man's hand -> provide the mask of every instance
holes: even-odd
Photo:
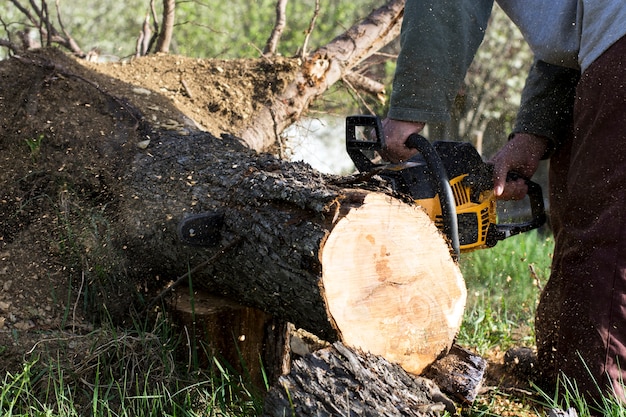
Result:
[[[527,187],[524,180],[520,179],[513,181],[505,181],[509,172],[513,171],[526,178],[531,178],[537,169],[539,162],[547,147],[547,139],[540,136],[528,134],[518,133],[510,140],[492,157],[491,161],[494,165],[494,191],[495,195],[498,199],[509,200],[516,200],[523,199],[527,192]]]
[[[405,141],[411,134],[421,132],[426,123],[402,121],[387,118],[382,121],[383,130],[385,137],[385,149],[381,153],[384,159],[396,163],[404,161],[410,158],[416,151],[405,146]]]

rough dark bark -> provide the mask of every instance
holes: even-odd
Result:
[[[271,389],[266,398],[264,410],[265,417],[291,416],[364,416],[368,417],[391,416],[405,416],[426,417],[443,415],[446,410],[453,416],[456,412],[454,403],[444,395],[434,383],[427,379],[410,375],[401,368],[380,357],[352,350],[339,343],[335,343],[332,347],[320,350],[303,358],[294,361],[292,371],[279,379],[279,384]]]
[[[417,373],[449,348],[461,321],[466,291],[459,272],[442,237],[423,211],[376,191],[344,188],[333,184],[335,177],[322,175],[305,164],[284,162],[266,154],[256,155],[230,138],[217,139],[205,134],[190,135],[183,138],[166,132],[156,132],[149,147],[135,155],[122,181],[124,198],[119,201],[116,221],[111,223],[111,240],[106,247],[116,252],[125,274],[154,281],[162,277],[177,277],[194,268],[191,279],[196,285],[272,314],[329,341],[341,340],[350,345],[384,355]],[[224,220],[213,248],[186,246],[177,235],[178,223],[191,213],[219,213]],[[221,248],[234,241],[239,241],[230,250],[206,267],[195,269]]]
[[[325,176],[302,163],[289,163],[267,155],[257,155],[239,145],[235,139],[227,138],[218,139],[205,134],[191,135],[183,138],[162,131],[146,150],[136,154],[124,178],[124,200],[120,202],[118,218],[113,226],[113,245],[125,254],[125,271],[135,276],[180,276],[189,267],[193,268],[222,246],[236,239],[241,242],[211,265],[192,274],[193,281],[209,290],[221,292],[247,304],[275,314],[328,340],[337,340],[338,334],[328,316],[327,306],[320,291],[322,268],[321,252],[325,241],[340,219],[352,209],[360,207],[372,191],[343,188],[332,184],[333,177]],[[178,223],[190,213],[219,212],[225,217],[218,248],[189,247],[180,241],[177,234]],[[426,242],[415,242],[416,248]]]
[[[487,361],[478,355],[468,350],[457,345],[453,345],[448,354],[428,367],[422,375],[432,380],[445,392],[457,401],[463,404],[469,404],[473,403],[481,388],[485,371],[487,366]]]
[[[314,248],[324,236],[325,230],[321,225],[328,206],[338,195],[337,190],[324,185],[323,177],[305,165],[293,165],[266,155],[256,156],[229,138],[219,139],[203,134],[182,138],[166,133],[156,139],[146,151],[136,155],[127,178],[128,193],[120,211],[120,222],[116,226],[114,247],[124,248],[126,271],[135,276],[179,276],[188,268],[201,263],[216,250],[235,239],[242,239],[237,245],[212,265],[191,275],[194,282],[208,290],[230,296],[245,304],[252,305],[287,318],[303,327],[313,328],[323,336],[330,337],[334,334],[323,306],[309,285],[315,285],[319,264],[314,258]],[[224,214],[224,227],[217,248],[190,247],[180,241],[177,234],[178,224],[187,214],[218,211]],[[300,183],[317,183],[316,190],[297,188]],[[293,289],[281,288],[287,280],[294,283]],[[285,290],[297,296],[284,298]]]
[[[23,138],[43,138],[36,133],[20,134],[0,143],[8,153],[24,157],[13,161],[14,170],[4,172],[8,187],[20,196],[8,196],[0,207],[7,215],[1,219],[3,244],[10,244],[30,222],[49,218],[49,228],[60,242],[85,287],[81,288],[88,305],[106,308],[108,315],[123,318],[130,297],[139,288],[158,289],[188,272],[195,285],[259,309],[329,341],[340,340],[345,344],[380,355],[416,373],[449,349],[461,321],[465,299],[465,287],[457,265],[451,259],[448,245],[423,210],[378,190],[357,188],[364,185],[321,174],[304,163],[291,163],[247,149],[234,137],[217,138],[205,133],[179,133],[152,127],[128,102],[110,94],[87,78],[50,63],[25,61],[24,71],[34,71],[47,80],[51,73],[71,103],[83,102],[84,88],[94,89],[88,105],[72,106],[73,118],[49,110],[59,104],[45,99],[55,91],[42,82],[29,82],[34,90],[6,96],[25,104],[15,111],[22,122],[41,111],[47,111],[43,124],[53,126],[30,156]],[[219,220],[215,231],[198,246],[189,245],[180,234],[180,224],[204,212]],[[58,218],[38,216],[39,210],[59,213]],[[98,123],[95,130],[75,119]],[[39,208],[39,203],[49,203],[51,207]],[[197,232],[186,231],[197,240]],[[16,120],[10,114],[2,120]],[[61,208],[53,204],[58,197]]]

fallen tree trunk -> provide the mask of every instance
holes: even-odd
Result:
[[[7,168],[1,174],[4,194],[0,206],[2,247],[9,258],[30,243],[28,228],[49,246],[53,264],[70,265],[66,270],[81,284],[78,295],[89,305],[104,309],[109,317],[125,319],[131,297],[139,289],[160,289],[176,278],[187,275],[196,285],[295,324],[326,340],[335,341],[382,356],[416,373],[448,350],[461,322],[466,295],[463,279],[443,237],[421,209],[388,194],[386,189],[367,189],[333,176],[322,175],[304,163],[291,163],[247,149],[234,137],[217,138],[205,133],[182,134],[152,127],[127,100],[107,93],[85,70],[81,75],[53,63],[18,58],[20,72],[13,76],[30,89],[16,92],[4,85],[1,91],[8,110],[3,116],[1,149]],[[185,240],[199,241],[186,222],[208,213],[203,247],[190,245]],[[38,123],[32,122],[39,113],[47,115]],[[60,90],[63,101],[56,101]]]
[[[163,135],[145,151],[136,155],[126,185],[125,200],[120,208],[121,217],[115,225],[113,247],[124,248],[126,270],[137,276],[183,274],[186,269],[200,264],[217,249],[187,246],[180,239],[177,230],[191,212],[217,215],[221,220],[210,234],[217,248],[236,242],[222,257],[190,274],[194,284],[270,313],[330,341],[340,340],[350,346],[381,355],[417,373],[449,348],[461,322],[465,299],[464,281],[445,241],[422,209],[380,192],[336,186],[337,178],[321,175],[304,164],[286,163],[268,155],[253,156],[228,138],[219,140],[206,135],[189,136],[184,139]]]
[[[274,100],[259,108],[254,115],[254,123],[250,123],[238,134],[249,148],[259,151],[267,151],[275,145],[278,135],[286,128],[298,120],[308,109],[309,105],[332,85],[346,76],[361,62],[381,49],[399,35],[403,16],[405,0],[391,0],[382,6],[372,11],[367,17],[350,28],[346,32],[304,58],[296,79]]]

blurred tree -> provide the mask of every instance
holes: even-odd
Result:
[[[176,22],[172,39],[171,52],[195,57],[218,58],[241,58],[258,57],[264,46],[275,22],[275,9],[277,0],[236,0],[226,3],[209,0],[176,1]],[[74,38],[79,40],[84,50],[98,49],[102,55],[112,55],[122,58],[132,56],[146,16],[151,14],[150,0],[104,0],[96,2],[66,2],[59,0],[58,5],[62,16]],[[373,8],[384,4],[385,0],[366,0],[346,1],[320,0],[320,12],[310,39],[310,48],[314,49],[330,41],[369,13]],[[304,40],[306,30],[313,16],[314,2],[310,0],[290,0],[286,6],[286,26],[276,52],[290,56],[296,55]],[[34,27],[16,7],[16,3],[23,4],[25,8],[31,9],[30,1],[10,1],[0,2],[0,38],[15,39],[17,32]],[[163,5],[162,1],[155,1],[156,15],[161,18]],[[49,12],[52,21],[56,22],[57,16],[55,6]]]

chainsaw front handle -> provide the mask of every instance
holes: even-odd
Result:
[[[454,254],[455,260],[458,260],[460,252],[460,247],[455,199],[449,180],[447,172],[439,155],[431,143],[425,138],[418,134],[411,134],[406,140],[405,145],[409,148],[416,149],[423,157],[426,163],[440,200],[443,223],[443,230],[445,235],[449,238]]]
[[[373,163],[362,151],[379,151],[383,149],[385,144],[382,124],[380,118],[372,115],[355,115],[346,118],[346,150],[359,172],[369,172],[379,167],[379,165]],[[366,137],[357,138],[357,127],[361,127],[373,129],[375,135],[370,135]]]
[[[443,222],[443,232],[448,238],[452,247],[455,260],[459,258],[460,248],[458,226],[454,196],[450,185],[447,172],[438,154],[430,142],[420,134],[411,134],[405,142],[406,147],[415,149],[423,156],[440,199]],[[375,115],[356,115],[346,117],[346,150],[359,172],[374,172],[385,167],[382,165],[378,165],[372,162],[363,151],[379,151],[384,149],[385,143],[381,120]],[[363,127],[371,130],[363,137],[357,137],[357,127]]]
[[[535,229],[539,228],[544,225],[547,219],[545,211],[543,195],[541,186],[537,183],[530,180],[524,177],[528,190],[527,194],[531,210],[531,219],[527,222],[507,224],[492,224],[487,234],[486,245],[490,247],[495,246],[498,241],[503,240],[509,237]],[[509,173],[507,180],[515,180],[521,177],[515,173]]]

